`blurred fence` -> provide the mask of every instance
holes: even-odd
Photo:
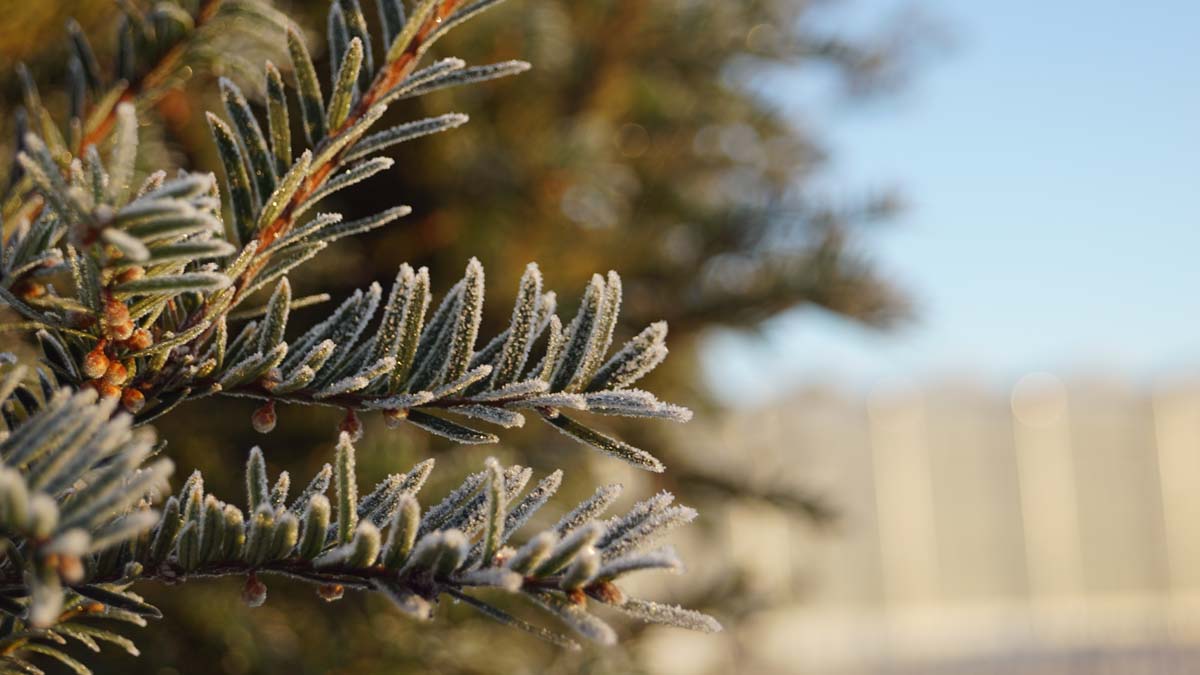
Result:
[[[790,481],[833,498],[843,515],[834,532],[820,532],[801,520],[751,506],[729,511],[724,526],[732,559],[767,592],[796,600],[737,622],[721,649],[706,648],[692,667],[720,672],[777,673],[1200,673],[1200,382],[1174,382],[1149,390],[1097,379],[1063,383],[1050,375],[1030,375],[1006,393],[959,381],[912,391],[878,392],[865,400],[814,391],[771,409],[742,414],[698,435],[697,457],[749,466],[762,482]],[[666,637],[658,648],[680,654],[680,637]]]

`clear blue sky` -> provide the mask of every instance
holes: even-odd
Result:
[[[784,111],[824,130],[835,158],[829,184],[847,187],[897,186],[911,206],[899,221],[863,240],[886,274],[911,292],[919,307],[917,324],[883,336],[806,310],[775,320],[761,339],[723,334],[710,341],[710,377],[731,383],[739,393],[770,394],[819,378],[866,388],[881,380],[926,378],[947,373],[970,373],[1001,385],[1030,370],[1099,371],[1146,380],[1200,365],[1200,1],[1178,0],[1138,3],[1094,0],[979,2],[972,0],[927,0],[917,4],[947,28],[954,47],[919,73],[912,87],[898,99],[864,109],[835,104],[798,82],[777,96]],[[830,21],[853,31],[868,27],[900,3],[887,0],[860,0]]]

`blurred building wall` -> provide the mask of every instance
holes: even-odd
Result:
[[[842,516],[832,533],[751,508],[731,510],[725,517],[730,566],[740,567],[778,597],[792,598],[773,610],[749,613],[733,625],[723,652],[713,654],[712,672],[785,673],[1200,673],[1200,382],[1171,382],[1149,390],[1109,380],[1079,378],[1065,383],[1050,375],[1034,374],[1004,393],[963,381],[873,393],[866,400],[830,392],[811,392],[769,409],[735,415],[715,429],[699,431],[695,455],[720,466],[725,463],[749,464],[760,479],[819,491],[836,502]],[[662,646],[678,654],[678,636]],[[664,673],[674,662],[664,651]]]

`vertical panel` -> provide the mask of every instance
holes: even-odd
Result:
[[[1162,591],[1166,584],[1166,572],[1159,473],[1153,445],[1155,433],[1148,397],[1142,391],[1122,382],[1095,377],[1076,380],[1071,391],[1071,422],[1080,515],[1080,529],[1087,590],[1093,595],[1130,594]]]
[[[1024,531],[1022,523],[1018,480],[1007,401],[970,381],[954,379],[931,390],[927,397],[927,420],[942,590],[946,602],[958,605],[971,602],[1010,601],[1024,598],[1028,591],[1025,569]]]
[[[885,596],[889,606],[935,604],[941,598],[940,578],[932,487],[922,399],[915,395],[894,396],[876,395],[869,404],[869,422],[873,458],[880,545]]]
[[[1034,374],[1024,377],[1014,388],[1012,398],[1014,446],[1016,451],[1025,537],[1026,560],[1031,596],[1036,602],[1083,596],[1084,591],[1077,494],[1071,444],[1066,390],[1058,379],[1048,375]]]
[[[1154,400],[1154,420],[1162,495],[1168,564],[1172,591],[1176,593],[1200,592],[1200,392],[1193,390],[1159,391]]]

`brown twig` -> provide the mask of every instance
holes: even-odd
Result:
[[[152,567],[147,567],[137,577],[128,577],[122,572],[90,578],[85,583],[76,583],[71,586],[133,583],[141,581],[175,583],[188,578],[215,578],[246,575],[275,575],[297,578],[316,583],[340,583],[362,588],[374,581],[399,583],[415,593],[427,596],[431,586],[427,571],[404,572],[379,565],[364,566],[332,565],[319,567],[310,560],[299,558],[285,558],[256,565],[240,560],[211,561],[189,571],[174,561],[168,560]],[[543,577],[523,577],[521,588],[525,590],[554,590],[560,587],[563,578],[560,574]],[[443,587],[461,588],[479,585],[452,579],[432,579],[433,590],[441,592]],[[19,577],[10,577],[0,580],[0,590],[24,588],[24,581]],[[590,586],[598,586],[606,582],[595,582]]]
[[[126,87],[117,101],[91,131],[83,135],[74,151],[76,157],[81,156],[86,148],[102,143],[115,126],[118,105],[131,101],[164,80],[186,50],[186,41],[181,41],[166,52],[155,66],[137,81],[127,83]],[[202,0],[202,4],[195,18],[195,27],[198,29],[214,17],[222,0]],[[44,203],[38,203],[32,207],[27,218],[32,221],[38,217],[44,207]],[[38,198],[35,192],[33,197]]]
[[[222,395],[286,403],[295,403],[358,410],[362,410],[365,404],[387,399],[404,394],[358,395],[352,393],[342,394],[321,398],[305,393],[274,394],[259,382],[252,382],[237,388],[215,392]],[[528,398],[522,394],[509,397],[486,400],[478,400],[460,397],[444,397],[410,407],[417,409],[430,408],[444,409],[467,405],[476,405],[495,408],[503,408]],[[210,392],[216,381],[212,379],[193,383],[194,390],[198,392]]]
[[[403,81],[414,69],[430,35],[460,5],[462,0],[444,0],[437,9],[429,16],[401,55],[387,64],[376,76],[357,104],[341,125],[328,133],[322,144],[327,144],[361,120],[381,97]],[[323,186],[349,147],[345,147],[320,167],[314,167],[278,217],[263,228],[255,237],[259,254],[290,229],[293,223],[295,209],[314,193]],[[252,280],[266,263],[265,259],[245,270],[237,282],[239,291]]]
[[[462,4],[462,0],[442,0],[436,9],[429,15],[401,54],[382,68],[342,124],[329,132],[316,148],[318,152],[363,118],[379,100],[408,77],[416,66],[431,36],[445,20]],[[270,257],[260,255],[290,230],[294,223],[296,209],[325,184],[343,156],[351,148],[347,147],[331,156],[323,165],[313,168],[278,216],[259,231],[253,240],[257,243],[256,256],[261,256],[234,280],[234,298],[227,307],[233,308],[241,299],[240,295],[268,262]],[[210,307],[207,299],[196,312],[190,316],[176,332],[186,330],[206,318]],[[194,341],[196,345],[208,340],[216,326],[216,321]]]
[[[121,103],[131,101],[146,91],[161,83],[175,66],[186,50],[188,43],[184,40],[179,42],[164,54],[157,64],[136,82],[130,82],[118,100],[117,105],[112,106],[105,116],[92,131],[82,137],[76,151],[77,157],[90,145],[97,145],[103,141],[111,131],[116,122],[116,107]],[[222,0],[204,0],[195,18],[195,26],[197,30],[214,17]]]

